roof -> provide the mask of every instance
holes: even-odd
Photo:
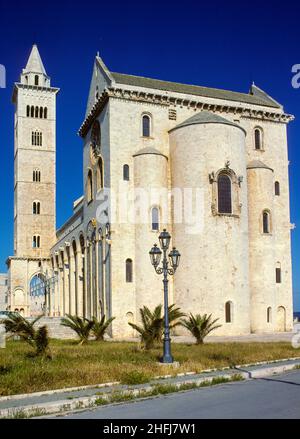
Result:
[[[36,45],[33,45],[28,61],[26,67],[23,71],[23,73],[41,73],[45,75],[47,75],[41,58],[38,49]]]
[[[140,87],[160,90],[206,97],[234,101],[275,108],[281,108],[280,105],[266,94],[252,94],[242,93],[225,90],[192,85],[173,82],[154,79],[144,77],[111,72],[111,74],[116,82],[125,85],[136,86]]]
[[[271,170],[273,173],[273,169],[268,166],[261,161],[257,160],[253,160],[247,165],[247,169],[257,169],[259,168]]]
[[[150,154],[155,155],[159,155],[164,157],[167,158],[167,157],[158,150],[152,147],[147,147],[143,148],[133,155],[133,157],[134,157],[142,155]]]
[[[196,124],[207,124],[211,123],[218,124],[224,124],[232,126],[241,129],[246,135],[246,132],[241,126],[222,117],[214,113],[207,111],[202,111],[189,118],[180,124],[171,129],[170,132],[179,128]]]

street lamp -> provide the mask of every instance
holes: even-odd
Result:
[[[156,243],[149,253],[151,262],[157,274],[163,274],[164,296],[164,352],[161,361],[163,363],[169,364],[173,363],[173,358],[171,354],[171,345],[170,332],[168,306],[168,275],[174,275],[179,265],[180,259],[180,254],[178,250],[174,247],[167,257],[167,252],[169,248],[171,239],[171,235],[170,235],[165,228],[159,237],[159,239],[161,250]],[[162,254],[163,255],[162,266],[163,267],[159,267]],[[171,268],[168,268],[170,264]]]

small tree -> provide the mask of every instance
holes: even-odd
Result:
[[[35,354],[38,356],[46,356],[51,359],[51,353],[49,347],[49,338],[48,333],[47,326],[43,326],[37,329],[33,328],[35,324],[42,316],[37,317],[36,319],[31,322],[26,319],[20,315],[16,314],[10,314],[9,317],[4,320],[5,329],[7,333],[9,333],[11,337],[15,335],[19,336],[22,340],[26,342],[35,349]]]
[[[61,325],[69,328],[73,330],[78,335],[80,340],[79,343],[81,345],[87,342],[94,324],[94,321],[83,318],[77,316],[73,316],[69,314],[66,314],[66,317],[62,318],[61,323]]]
[[[202,316],[198,314],[194,316],[191,312],[187,319],[182,319],[181,322],[182,326],[186,328],[196,339],[196,344],[203,344],[205,337],[214,330],[222,326],[223,325],[216,325],[216,323],[219,319],[212,320],[212,314],[209,315],[205,314]]]
[[[140,313],[142,325],[137,325],[133,323],[129,322],[129,325],[133,328],[140,334],[141,340],[146,350],[153,349],[155,341],[160,341],[161,335],[161,331],[163,320],[162,315],[161,317],[162,306],[160,305],[155,308],[155,309],[152,313],[149,308],[145,306],[140,309]]]
[[[143,343],[146,350],[152,349],[155,343],[159,343],[162,341],[164,325],[164,316],[162,316],[162,305],[158,305],[153,312],[146,306],[140,309],[140,313],[142,325],[137,325],[130,323],[128,324],[132,327],[140,334],[142,343]],[[175,304],[169,306],[169,324],[171,330],[182,323],[178,320],[186,315],[180,311],[180,308],[175,308]]]
[[[98,321],[97,318],[93,317],[93,320],[92,333],[95,337],[96,341],[102,341],[104,340],[104,336],[107,330],[111,324],[115,317],[110,318],[107,320],[105,320],[106,318],[105,314],[101,319],[102,320]]]

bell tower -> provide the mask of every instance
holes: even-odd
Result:
[[[51,86],[50,78],[47,74],[36,45],[32,49],[26,66],[21,73],[20,82],[15,83],[12,100],[15,106],[14,125],[14,256],[7,259],[8,273],[9,310],[17,311],[26,316],[43,314],[46,309],[50,310],[50,305],[46,303],[44,283],[46,271],[51,270],[50,257],[50,249],[54,245],[56,237],[56,96],[59,90]]]
[[[56,173],[55,169],[56,155],[56,96],[59,89],[51,87],[50,78],[47,74],[36,45],[33,45],[26,67],[22,71],[20,82],[15,84],[13,96],[13,102],[15,106],[15,115],[14,132],[15,136],[14,167],[15,178],[14,187],[14,256],[18,257],[41,258],[48,258],[50,249],[55,241],[55,233]]]

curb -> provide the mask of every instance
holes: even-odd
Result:
[[[0,418],[29,417],[34,417],[57,414],[57,415],[72,411],[93,408],[97,407],[97,400],[104,400],[109,401],[113,393],[113,389],[110,393],[106,393],[89,396],[73,398],[75,400],[65,399],[59,401],[34,404],[28,404],[23,406],[0,409]],[[182,381],[169,384],[179,389],[185,385],[191,384],[199,387],[203,382],[211,383],[215,378],[232,380],[231,383],[234,382],[233,377],[238,374],[242,379],[247,380],[263,378],[293,370],[300,365],[299,360],[292,363],[279,366],[273,366],[262,369],[256,369],[249,371],[243,369],[238,366],[232,369],[230,369],[231,373],[223,373],[213,376],[203,376],[196,378],[193,376]],[[121,396],[143,397],[147,398],[147,392],[150,392],[155,386],[155,384],[162,384],[153,382],[153,383],[131,389],[120,391]],[[99,388],[108,387],[109,383],[105,385],[93,386],[87,386],[84,388]],[[41,396],[46,393],[40,392]]]

